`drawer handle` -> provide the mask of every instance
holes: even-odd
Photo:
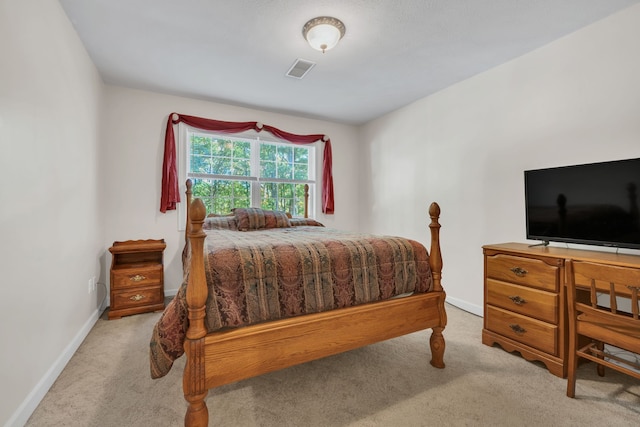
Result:
[[[145,298],[143,295],[137,294],[135,295],[130,297],[129,299],[133,301],[139,301]]]
[[[138,282],[146,279],[147,277],[143,275],[137,274],[135,276],[131,276],[130,279],[131,281]]]
[[[525,276],[528,272],[528,271],[520,267],[514,267],[510,269],[516,276],[521,277]]]
[[[509,300],[510,298],[514,304],[519,305],[526,303],[526,300],[517,295],[515,296],[509,296]]]
[[[522,335],[527,331],[519,325],[517,324],[510,324],[509,327],[518,335]]]

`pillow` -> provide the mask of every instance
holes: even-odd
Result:
[[[325,226],[321,223],[313,219],[309,218],[291,218],[290,222],[292,226],[318,226],[323,227]]]
[[[238,230],[243,231],[263,229],[274,228],[282,228],[291,227],[290,221],[285,212],[280,211],[264,210],[260,208],[237,208],[233,210]]]
[[[212,216],[205,218],[205,221],[203,225],[203,229],[223,229],[236,230],[238,229],[235,217],[232,215],[227,215],[225,216]]]

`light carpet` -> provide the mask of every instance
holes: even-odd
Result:
[[[526,361],[517,354],[481,344],[482,319],[447,304],[449,322],[444,334],[446,341],[445,370],[430,366],[429,331],[419,332],[352,351],[211,390],[207,398],[212,426],[506,426],[640,426],[640,382],[610,370],[604,378],[597,377],[593,363],[582,365],[579,370],[575,400],[565,397],[566,381],[551,374],[539,363]],[[186,405],[182,393],[182,373],[185,357],[179,359],[169,375],[159,380],[150,379],[148,361],[148,343],[158,312],[108,321],[101,317],[27,423],[28,427],[61,426],[182,426]]]

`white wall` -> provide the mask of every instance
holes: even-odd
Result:
[[[165,252],[165,293],[174,294],[182,281],[181,253],[184,242],[184,231],[178,231],[177,211],[159,212],[160,198],[161,169],[163,158],[164,137],[168,115],[172,112],[226,121],[258,121],[296,134],[326,134],[331,138],[333,153],[333,167],[336,214],[326,216],[319,212],[316,219],[331,227],[349,229],[359,229],[359,208],[358,165],[360,161],[356,128],[324,121],[313,120],[208,102],[117,87],[107,86],[103,132],[104,143],[100,155],[101,168],[104,172],[100,178],[106,183],[100,202],[104,217],[105,240],[103,250],[103,272],[107,275],[101,279],[108,280],[108,267],[111,259],[107,249],[113,241],[133,239],[164,238],[167,244]],[[319,166],[322,156],[323,144],[319,143],[317,147]],[[320,191],[316,203],[320,207]]]
[[[523,171],[528,169],[636,157],[640,156],[640,6],[634,6],[533,52],[412,104],[367,124],[362,129],[361,140],[370,160],[362,169],[363,205],[373,207],[365,227],[382,232],[397,232],[427,241],[426,210],[429,201],[438,201],[442,209],[443,284],[452,303],[482,315],[483,293],[482,244],[525,240]],[[408,218],[392,227],[389,218]]]
[[[105,291],[88,294],[88,279],[99,274],[99,255],[103,247],[102,223],[97,201],[99,172],[98,167],[99,123],[102,83],[95,68],[58,2],[46,0],[1,0],[0,5],[0,195],[3,204],[0,210],[0,274],[2,289],[0,308],[0,425],[22,425],[25,421],[98,318],[98,306]]]
[[[159,213],[160,183],[164,128],[170,111],[229,121],[260,121],[294,133],[327,133],[333,140],[336,215],[318,217],[330,227],[406,235],[428,244],[428,203],[436,199],[442,206],[443,282],[452,302],[480,314],[482,305],[482,244],[506,241],[524,241],[523,169],[640,156],[640,55],[640,6],[635,6],[543,48],[385,116],[358,129],[349,126],[104,85],[58,3],[44,0],[0,0],[0,143],[0,194],[4,203],[0,213],[0,271],[3,293],[0,303],[0,342],[11,350],[0,352],[0,424],[21,425],[95,321],[103,293],[87,294],[87,280],[95,274],[108,284],[109,246],[115,240],[163,238],[169,243],[165,255],[168,294],[176,290],[181,278],[179,253],[183,243],[175,212]]]

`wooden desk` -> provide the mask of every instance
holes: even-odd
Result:
[[[542,361],[551,373],[564,378],[567,374],[568,327],[566,301],[566,281],[565,262],[570,259],[595,262],[623,267],[640,268],[640,256],[604,252],[540,246],[533,247],[520,243],[505,243],[483,246],[484,260],[484,325],[482,333],[482,343],[492,346],[496,343],[509,352],[518,351],[525,359]],[[609,288],[609,283],[598,283],[597,287],[606,293]],[[590,286],[587,282],[577,277],[577,284],[582,287]]]

